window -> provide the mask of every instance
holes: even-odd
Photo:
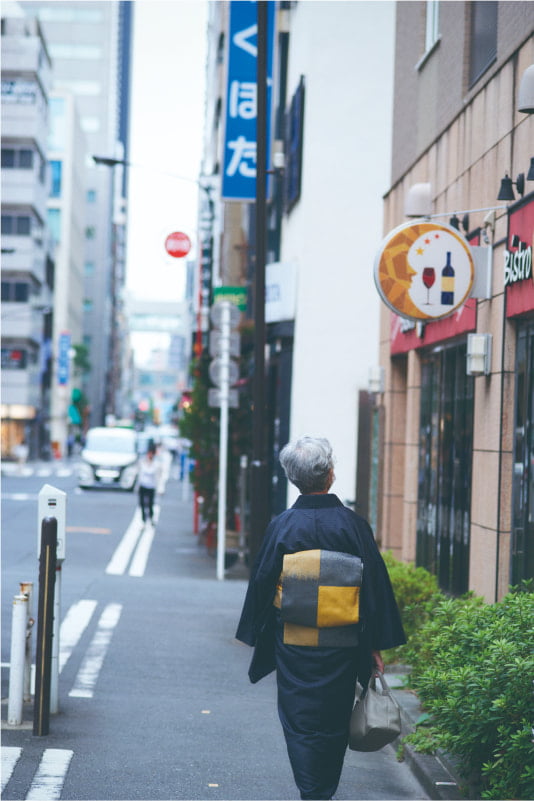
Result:
[[[29,236],[31,233],[31,218],[28,216],[16,216],[16,235]]]
[[[445,591],[460,595],[468,590],[473,415],[474,411],[474,379],[465,373],[466,345],[461,345],[427,356],[422,363],[419,454],[419,476],[417,518],[417,565],[424,567],[437,576],[440,587]]]
[[[92,189],[88,189],[86,195],[86,199],[88,203],[95,203],[97,195],[96,190]]]
[[[1,298],[3,302],[27,303],[30,298],[30,284],[26,281],[2,281]]]
[[[91,276],[93,275],[95,270],[95,266],[94,262],[87,261],[84,265],[84,272],[86,276]]]
[[[439,36],[439,0],[427,0],[426,5],[426,22],[425,45],[425,52],[428,52],[438,40]]]
[[[14,219],[12,215],[7,215],[1,214],[1,233],[8,235],[13,233],[14,227]]]
[[[95,239],[96,233],[96,228],[93,226],[87,226],[85,230],[85,238],[89,240],[91,240]]]
[[[499,3],[491,1],[478,1],[470,3],[471,13],[470,69],[469,76],[469,87],[471,88],[495,60],[497,56],[497,16]]]
[[[1,301],[4,302],[8,302],[10,299],[10,283],[6,281],[2,281],[1,284]]]
[[[91,299],[85,298],[83,302],[83,306],[84,312],[88,312],[92,311],[93,307],[93,300]]]
[[[302,159],[304,122],[304,98],[305,92],[303,75],[301,77],[299,85],[292,99],[286,121],[286,144],[287,164],[285,172],[285,206],[287,213],[294,206],[300,197],[301,189]]]
[[[27,149],[2,148],[1,157],[1,167],[6,168],[31,169],[33,166],[33,150]]]
[[[11,148],[2,148],[1,153],[1,164],[2,168],[15,168],[15,150]]]
[[[31,169],[33,166],[33,151],[30,149],[22,149],[18,151],[19,159],[19,167],[25,169]]]
[[[62,176],[62,162],[58,160],[50,160],[51,176],[51,184],[50,197],[57,198],[61,196]]]
[[[49,230],[53,240],[55,243],[59,243],[61,240],[60,230],[61,228],[61,213],[59,209],[48,209],[47,214],[47,221]]]

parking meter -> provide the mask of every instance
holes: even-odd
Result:
[[[38,559],[41,551],[41,528],[42,520],[48,517],[54,517],[57,521],[57,550],[56,559],[60,564],[65,558],[66,509],[66,493],[46,483],[40,491],[38,497],[38,520],[37,543],[37,553]]]

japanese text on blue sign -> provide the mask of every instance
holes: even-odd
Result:
[[[224,169],[222,187],[222,198],[228,200],[254,200],[256,191],[256,130],[257,108],[257,3],[232,0],[230,8],[228,73],[225,124]],[[275,2],[269,1],[268,7],[267,78],[267,119],[266,123],[267,153],[270,154],[270,118],[272,87],[273,39]]]
[[[71,336],[69,332],[63,332],[59,334],[58,350],[57,367],[58,385],[66,385],[69,381],[70,356]]]

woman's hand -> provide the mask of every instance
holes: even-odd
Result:
[[[383,673],[385,668],[383,660],[380,651],[376,650],[372,650],[371,653],[374,664],[377,670]]]

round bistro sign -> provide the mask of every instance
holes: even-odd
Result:
[[[469,245],[456,229],[449,225],[427,221],[405,223],[391,231],[385,238],[375,260],[374,278],[379,294],[392,311],[404,318],[417,321],[428,321],[450,316],[469,298],[474,278],[474,263]]]

